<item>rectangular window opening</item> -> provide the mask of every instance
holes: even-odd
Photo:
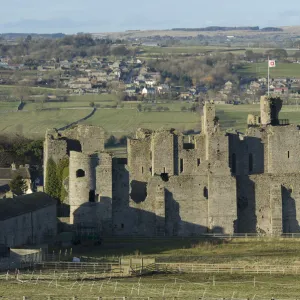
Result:
[[[95,202],[95,190],[90,190],[89,195],[89,202]]]
[[[252,172],[253,170],[253,155],[251,154],[249,154],[249,172]]]
[[[199,157],[197,160],[197,166],[199,167],[201,162]]]
[[[290,158],[290,151],[288,151],[288,158]]]
[[[184,172],[183,171],[184,166],[183,163],[183,159],[180,159],[180,173]]]

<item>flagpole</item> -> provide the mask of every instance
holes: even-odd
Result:
[[[270,73],[269,66],[270,62],[269,59],[269,55],[268,58],[268,97],[270,92],[270,87],[269,83],[270,79]]]

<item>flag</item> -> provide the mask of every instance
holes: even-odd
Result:
[[[269,66],[270,68],[275,67],[276,67],[276,64],[275,60],[269,60]]]

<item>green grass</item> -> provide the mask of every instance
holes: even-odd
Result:
[[[199,299],[204,295],[208,298],[230,299],[234,298],[251,299],[268,299],[272,297],[284,299],[294,299],[300,296],[300,280],[298,275],[268,274],[237,274],[207,273],[197,274],[193,273],[187,274],[159,274],[140,277],[108,278],[104,279],[104,274],[87,274],[83,272],[77,273],[77,281],[72,274],[72,279],[67,280],[66,272],[41,270],[34,272],[21,271],[18,283],[12,275],[7,282],[5,272],[1,277],[0,290],[1,296],[9,298],[27,296],[39,300],[48,295],[54,300],[66,297],[78,296],[78,300],[85,299],[92,299],[97,296],[134,297],[151,297],[155,299],[172,299],[173,297],[181,299]],[[169,262],[176,261],[192,261],[200,263],[230,263],[240,266],[244,264],[252,265],[277,264],[285,266],[299,263],[300,255],[299,251],[300,239],[277,239],[273,238],[218,240],[206,240],[194,238],[161,239],[157,238],[121,238],[105,238],[101,246],[89,247],[77,246],[73,248],[73,255],[77,256],[82,254],[98,256],[109,255],[132,255],[138,252],[144,257],[152,257]]]
[[[273,238],[245,239],[241,238],[237,239],[215,239],[193,238],[186,238],[182,239],[178,238],[166,239],[153,238],[149,239],[139,238],[104,238],[102,245],[93,247],[81,246],[73,247],[73,254],[80,256],[102,257],[105,256],[124,256],[155,257],[158,262],[192,262],[203,263],[230,264],[242,266],[245,265],[292,265],[299,264],[300,260],[300,255],[299,251],[300,243],[300,239],[279,239]]]
[[[19,104],[19,102],[17,101],[1,101],[0,104],[0,114],[2,110],[3,111],[18,109],[17,108]]]
[[[36,95],[46,94],[59,95],[61,94],[66,90],[62,89],[53,88],[39,87],[29,87],[31,94]],[[16,85],[0,85],[0,94],[9,94],[11,93],[13,89],[17,87]]]
[[[77,296],[79,300],[97,300],[99,296],[111,299],[123,299],[118,297],[126,296],[126,299],[154,299],[202,299],[205,294],[205,298],[224,299],[257,299],[261,300],[273,297],[284,299],[298,299],[300,291],[299,276],[290,276],[260,275],[252,276],[246,275],[214,274],[192,274],[160,275],[137,278],[118,278],[89,280],[67,281],[64,276],[59,280],[60,273],[57,273],[57,280],[51,281],[51,279],[45,281],[37,280],[38,274],[33,275],[32,280],[23,282],[11,281],[2,280],[0,290],[2,296],[11,299],[21,299],[25,295],[31,299],[37,300],[48,299],[54,300],[63,299],[72,299],[73,296]]]
[[[44,103],[40,102],[36,101],[38,102],[33,103],[35,102],[26,103],[26,104],[23,109],[25,111],[33,111],[38,109],[55,108],[90,108],[89,103],[87,102],[48,102]]]
[[[72,281],[67,281],[64,274],[59,280],[60,273],[57,273],[57,280],[37,280],[39,274],[34,274],[31,281],[26,277],[27,281],[18,282],[16,281],[1,281],[0,291],[2,296],[11,299],[21,299],[25,295],[31,299],[37,300],[48,299],[54,300],[63,299],[72,299],[71,296],[77,296],[79,300],[96,300],[99,296],[112,298],[126,296],[126,299],[156,299],[201,299],[205,294],[205,298],[224,299],[260,299],[258,300],[269,299],[272,297],[284,299],[298,299],[300,291],[299,276],[252,275],[208,274],[190,274],[160,275],[137,278],[96,279]],[[21,273],[20,278],[24,278]],[[47,298],[50,294],[52,298]]]
[[[179,103],[160,103],[155,106],[149,104],[145,105],[152,108],[153,112],[138,112],[136,108],[137,103],[124,103],[124,108],[108,109],[102,107],[106,105],[111,105],[111,103],[101,102],[94,102],[101,106],[91,118],[85,121],[86,124],[101,126],[106,130],[108,135],[112,134],[118,137],[124,135],[133,133],[137,128],[142,127],[151,129],[168,128],[174,128],[182,131],[191,129],[200,130],[200,126],[201,118],[199,113],[185,112],[181,112],[181,106],[189,107],[192,104]],[[5,133],[14,133],[19,132],[22,127],[23,134],[42,137],[45,133],[46,129],[54,127],[58,128],[62,126],[70,123],[87,115],[90,110],[88,101],[67,101],[69,102],[51,103],[27,103],[24,108],[24,112],[1,114],[0,132]],[[216,110],[216,115],[220,118],[220,122],[222,130],[234,129],[245,132],[246,128],[247,115],[250,113],[259,114],[259,105],[217,105]],[[291,123],[299,124],[300,116],[300,110],[294,105],[284,106],[280,115],[280,119],[289,119]],[[0,110],[7,110],[15,108],[15,104],[3,102],[0,102]],[[69,110],[63,109],[59,111],[34,111],[42,108],[79,108]],[[158,112],[154,110],[158,106],[168,107],[170,111],[166,112]],[[8,107],[6,105],[13,105]]]
[[[216,115],[220,118],[220,124],[223,129],[230,129],[230,128],[245,132],[247,125],[246,123],[248,114],[253,114],[260,115],[260,106],[255,104],[256,105],[217,105]],[[300,120],[300,107],[293,105],[283,106],[283,107],[279,115],[279,119],[289,119],[291,124],[298,124]]]
[[[168,128],[174,128],[182,130],[186,130],[195,128],[199,128],[200,118],[198,114],[189,112],[139,112],[134,109],[100,109],[90,118],[84,122],[87,124],[102,126],[107,132],[118,136],[134,132],[137,128],[142,127],[151,129]]]
[[[3,114],[0,115],[1,119],[0,126],[0,132],[6,134],[4,133],[10,134],[14,133],[23,134],[29,137],[36,138],[40,138],[44,136],[47,129],[50,128],[59,128],[86,116],[91,110],[61,110],[59,111],[41,111],[19,112]]]
[[[275,77],[300,77],[300,64],[290,63],[283,63],[277,62],[276,67],[274,68],[270,68],[270,76],[271,78]],[[267,61],[264,63],[253,63],[245,64],[243,68],[242,68],[236,71],[240,75],[251,75],[261,77],[267,77],[268,68]]]
[[[70,99],[70,101],[88,102],[109,102],[116,101],[117,99],[117,95],[113,94],[86,94],[84,95],[73,95],[69,97]]]
[[[0,295],[10,299],[14,297],[28,296],[38,300],[48,295],[52,296],[52,300],[67,297],[78,296],[78,300],[85,299],[92,299],[97,296],[133,297],[151,297],[155,299],[173,299],[173,297],[181,299],[200,299],[204,294],[207,298],[230,299],[234,298],[251,299],[269,299],[273,297],[283,299],[298,299],[300,292],[300,282],[299,275],[267,274],[224,274],[220,273],[160,274],[140,277],[108,278],[104,279],[104,274],[87,274],[79,272],[75,281],[74,276],[68,280],[65,271],[56,271],[43,270],[34,272],[21,271],[19,283],[11,276],[6,280],[6,273],[0,276]],[[207,263],[229,263],[240,266],[245,264],[253,266],[267,264],[287,266],[299,265],[300,257],[299,249],[300,245],[300,239],[261,238],[247,239],[218,240],[194,238],[177,238],[169,239],[147,238],[115,238],[104,238],[102,246],[79,246],[73,247],[72,255],[91,255],[95,256],[112,255],[135,255],[139,252],[142,257],[155,257],[159,260],[169,262],[173,261]]]

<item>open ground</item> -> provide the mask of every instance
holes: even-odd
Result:
[[[12,273],[0,275],[0,292],[3,299],[21,299],[25,294],[30,300],[51,299],[70,299],[75,295],[78,300],[85,299],[98,299],[95,297],[128,297],[125,299],[200,299],[253,299],[294,299],[298,297],[300,292],[300,280],[298,274],[285,274],[278,272],[271,274],[241,273],[233,272],[216,272],[198,273],[191,270],[187,273],[183,272],[165,272],[143,276],[127,277],[112,277],[99,273],[88,273],[84,270],[75,273],[65,270],[44,269],[40,271],[22,270],[18,277]],[[189,260],[195,263],[218,264],[230,264],[237,267],[248,265],[255,269],[255,265],[263,269],[263,265],[270,264],[285,267],[299,265],[299,253],[300,239],[265,238],[231,239],[226,238],[220,239],[181,238],[167,239],[159,238],[149,239],[125,238],[104,238],[103,245],[95,247],[85,246],[76,246],[73,250],[73,255],[81,256],[80,254],[92,255],[94,260],[115,255],[126,257],[155,257],[157,261],[175,262],[179,260],[184,264]]]
[[[270,68],[270,78],[281,78],[279,77],[288,78],[292,78],[294,77],[299,78],[300,76],[300,64],[296,63],[277,63],[276,67],[274,68]],[[252,75],[258,77],[267,77],[268,67],[267,62],[263,63],[250,63],[246,64],[243,68],[238,70],[239,75],[248,75],[246,76]]]
[[[163,128],[174,128],[180,130],[200,130],[201,117],[199,112],[184,112],[180,110],[183,106],[187,108],[193,104],[184,102],[170,103],[144,104],[145,107],[150,107],[152,111],[143,111],[139,112],[137,109],[137,103],[125,103],[122,108],[105,108],[114,102],[108,100],[94,103],[101,106],[92,117],[85,121],[86,124],[101,126],[110,134],[114,135],[118,137],[134,133],[137,128],[141,127],[153,129]],[[84,100],[80,101],[76,100],[67,102],[45,103],[29,103],[25,105],[23,111],[13,112],[6,111],[16,109],[18,102],[9,103],[5,102],[0,103],[1,122],[0,123],[0,132],[11,134],[15,133],[22,134],[33,137],[43,137],[47,128],[59,128],[82,118],[89,114],[91,110],[89,103],[91,99],[95,100],[98,98],[85,96]],[[246,127],[247,114],[252,113],[259,114],[259,105],[217,105],[217,115],[220,119],[220,122],[223,129],[235,129],[244,132]],[[300,119],[300,108],[296,105],[283,106],[280,118],[284,118],[289,119],[291,123],[298,123]],[[157,106],[167,107],[170,111],[156,111]]]

